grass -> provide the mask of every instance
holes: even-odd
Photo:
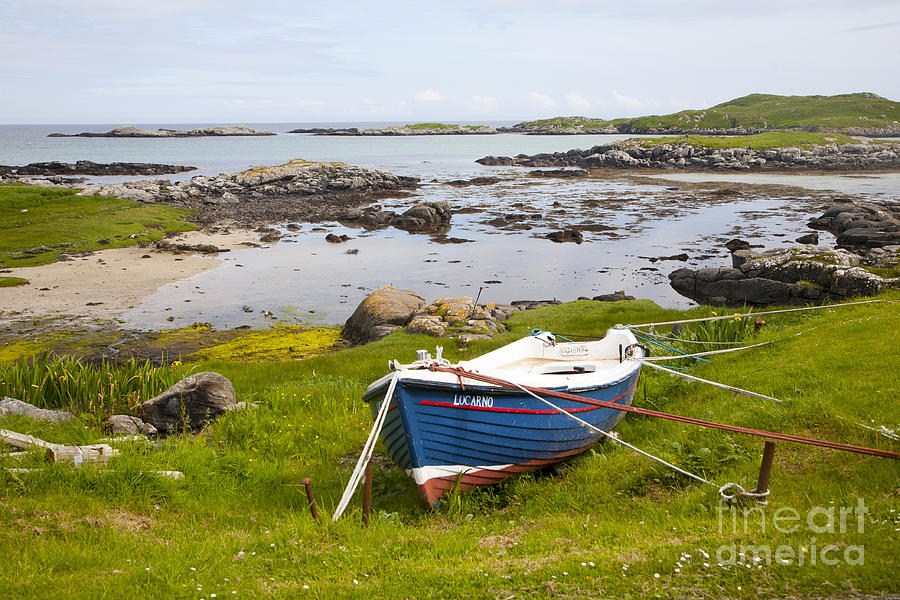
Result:
[[[782,131],[743,136],[714,136],[684,135],[672,138],[649,138],[639,139],[641,144],[647,146],[655,146],[665,144],[684,144],[699,148],[719,149],[736,148],[749,148],[759,150],[764,150],[788,147],[797,147],[808,150],[816,146],[825,146],[829,144],[836,144],[859,143],[855,139],[847,135],[830,133],[792,132]]]
[[[528,125],[551,125],[562,128],[582,126],[586,129],[613,126],[623,133],[641,133],[653,129],[729,129],[733,128],[756,129],[818,129],[840,130],[854,127],[869,128],[900,128],[900,103],[889,100],[870,93],[855,93],[832,96],[785,96],[765,94],[753,94],[722,103],[707,109],[682,111],[666,115],[655,115],[607,120],[579,117],[560,117],[524,123]]]
[[[29,280],[20,277],[16,277],[0,276],[0,288],[5,287],[11,287],[29,284]]]
[[[405,127],[412,130],[455,130],[466,129],[475,131],[484,127],[483,125],[465,125],[449,124],[434,122],[426,122],[422,123],[408,124]]]
[[[102,249],[130,246],[162,239],[167,233],[195,229],[194,225],[184,220],[192,214],[188,210],[156,204],[144,204],[116,198],[95,196],[77,196],[75,190],[19,185],[0,185],[0,267],[19,267],[43,265],[57,261],[62,254],[94,251]]]
[[[18,361],[0,367],[0,396],[10,396],[44,408],[64,410],[94,422],[100,423],[111,415],[135,412],[139,404],[159,394],[187,375],[188,369],[181,367],[181,361],[176,361],[167,366],[157,368],[148,361],[128,360],[114,363],[104,360],[97,365],[77,359],[45,355]]]
[[[487,598],[559,597],[676,598],[833,597],[897,593],[898,466],[896,462],[779,442],[768,506],[720,506],[715,488],[689,482],[624,449],[604,443],[570,462],[563,475],[532,474],[492,488],[455,494],[438,513],[424,510],[409,479],[379,453],[375,470],[374,513],[369,528],[360,526],[358,498],[341,522],[317,524],[308,513],[300,479],[311,476],[319,505],[327,517],[334,508],[371,424],[369,409],[358,398],[368,383],[385,372],[387,359],[409,360],[418,348],[432,348],[435,339],[396,333],[378,342],[300,361],[257,362],[207,361],[193,367],[222,373],[233,382],[239,399],[259,403],[259,409],[227,414],[199,435],[171,437],[156,447],[133,443],[117,444],[122,453],[105,471],[45,465],[39,456],[16,460],[0,455],[0,545],[0,590],[15,598],[169,597],[174,598],[248,597]],[[894,302],[765,317],[767,324],[753,340],[775,343],[690,366],[692,374],[782,398],[783,404],[747,398],[651,372],[644,372],[634,403],[651,408],[739,425],[896,450],[896,445],[859,425],[896,427],[900,420],[900,353],[898,293],[883,297]],[[616,428],[623,439],[719,483],[736,482],[750,488],[754,484],[763,440],[629,415]],[[451,361],[472,357],[540,328],[566,333],[601,333],[612,324],[670,320],[711,314],[710,309],[664,310],[647,301],[604,303],[582,301],[513,315],[510,333],[461,349],[442,339]],[[9,418],[2,426],[62,443],[91,442],[102,433],[76,424],[50,425]],[[860,526],[852,512],[845,531],[823,529],[830,510],[857,506],[861,497],[869,512]],[[764,546],[793,554],[788,564],[766,559]],[[742,560],[737,553],[750,544],[761,554],[761,563]],[[177,482],[154,474],[160,470],[181,470],[186,478]],[[11,466],[44,467],[33,473],[11,473]],[[838,558],[835,565],[822,564],[822,548]]]

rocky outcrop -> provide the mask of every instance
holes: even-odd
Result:
[[[507,330],[503,322],[516,312],[561,304],[561,300],[520,300],[507,304],[487,303],[478,305],[472,297],[439,298],[427,304],[421,296],[410,290],[398,290],[390,286],[381,286],[365,298],[344,326],[343,337],[354,344],[362,344],[379,339],[405,326],[408,334],[421,334],[436,337],[454,337],[464,341],[476,339],[490,339],[495,333]]]
[[[287,133],[320,135],[325,136],[412,136],[435,135],[493,135],[500,132],[492,127],[482,125],[476,126],[431,124],[434,126],[394,126],[382,128],[304,128],[292,130]]]
[[[448,181],[444,184],[455,187],[460,187],[488,185],[499,183],[502,179],[495,177],[477,177],[467,180],[454,180]]]
[[[588,170],[580,169],[554,169],[550,170],[533,170],[528,172],[528,175],[532,177],[551,178],[581,178],[589,176]]]
[[[182,428],[199,429],[209,421],[221,415],[236,403],[234,390],[230,381],[222,375],[212,372],[202,372],[188,376],[158,396],[141,404],[146,420],[162,434],[171,434]]]
[[[382,338],[410,322],[414,315],[425,306],[425,299],[410,290],[399,290],[389,286],[381,286],[366,297],[346,322],[343,331],[343,337],[354,344],[362,344]]]
[[[893,202],[848,202],[837,204],[827,209],[820,217],[810,221],[808,225],[814,229],[826,230],[837,236],[836,244],[840,247],[860,251],[869,249],[900,245],[900,204]]]
[[[198,209],[200,220],[234,219],[241,224],[299,219],[316,220],[333,218],[347,207],[415,187],[418,179],[397,176],[385,171],[368,169],[341,163],[320,163],[297,159],[279,166],[259,166],[237,173],[224,173],[214,177],[196,176],[186,181],[174,183],[167,179],[146,179],[110,185],[95,184],[84,186],[80,194],[118,197],[143,202],[158,202]]]
[[[196,170],[196,167],[150,163],[124,163],[120,162],[106,163],[97,163],[90,161],[80,160],[73,164],[55,161],[34,163],[23,166],[8,166],[0,167],[0,171],[5,177],[14,176],[45,176],[76,175],[109,176],[158,175],[171,174]]]
[[[506,327],[501,323],[517,308],[506,305],[477,305],[472,297],[461,297],[452,299],[442,298],[436,299],[413,317],[405,330],[410,334],[422,334],[438,337],[449,335],[465,340],[480,339],[490,339],[494,333],[506,331]]]
[[[733,267],[708,267],[697,270],[680,268],[669,275],[671,285],[680,294],[703,304],[735,306],[796,305],[825,302],[831,300],[840,301],[857,296],[869,296],[878,294],[887,286],[896,286],[900,280],[883,278],[859,266],[859,257],[841,250],[833,251],[807,245],[801,248],[775,250],[760,254],[753,253],[748,247],[735,250],[733,254]]]
[[[230,136],[266,136],[277,135],[273,132],[261,131],[242,125],[224,126],[186,130],[161,129],[153,130],[140,129],[132,126],[119,126],[107,132],[86,132],[74,134],[51,133],[47,137],[113,137],[136,138],[161,138],[184,137],[207,137]]]
[[[355,209],[345,211],[337,216],[338,220],[349,225],[361,226],[367,229],[379,229],[391,226],[414,233],[439,233],[448,231],[452,215],[450,205],[444,201],[436,202],[419,202],[401,214],[383,210],[379,207],[371,207],[363,210]]]
[[[627,140],[581,150],[510,157],[487,156],[475,162],[490,166],[561,167],[640,169],[644,168],[663,169],[754,170],[760,171],[777,170],[841,170],[900,169],[900,144],[886,143],[832,144],[808,148],[789,147],[761,150],[749,148],[730,148],[720,149],[699,147],[683,143],[658,143],[648,144],[639,140]]]

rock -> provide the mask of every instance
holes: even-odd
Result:
[[[205,423],[219,416],[235,403],[235,393],[231,382],[220,374],[212,372],[201,372],[188,376],[158,396],[141,404],[147,422],[154,426],[163,435],[173,433],[183,426],[195,430],[201,428]]]
[[[33,420],[52,422],[56,423],[73,420],[75,416],[68,412],[38,408],[26,402],[16,399],[8,397],[3,397],[0,401],[0,417],[5,417],[13,415],[20,415]]]
[[[557,243],[573,242],[580,245],[583,241],[583,236],[581,232],[573,229],[567,229],[565,230],[552,232],[543,236],[547,239],[549,239]]]
[[[348,235],[343,234],[341,235],[337,235],[332,233],[326,234],[325,240],[330,243],[341,243],[347,241],[351,239]]]
[[[553,178],[579,178],[586,177],[589,175],[588,171],[581,169],[555,169],[553,170],[533,170],[528,172],[528,175],[532,177]]]
[[[410,290],[399,290],[389,286],[381,286],[368,295],[360,304],[345,324],[343,331],[343,337],[355,344],[363,344],[383,337],[395,329],[404,326],[409,323],[413,316],[425,306],[425,299]]]
[[[211,244],[187,244],[164,239],[156,242],[156,249],[178,253],[194,253],[207,254],[225,252],[231,251],[226,248],[221,248]]]
[[[297,159],[281,165],[256,167],[237,173],[223,173],[214,177],[200,176],[176,183],[162,179],[144,179],[109,185],[93,184],[84,186],[80,194],[119,197],[145,202],[160,202],[197,210],[200,222],[206,224],[224,220],[234,220],[240,225],[263,222],[283,222],[296,219],[321,220],[333,219],[356,203],[363,203],[389,192],[416,187],[418,179],[397,176],[385,171],[372,170],[341,163],[321,163]]]
[[[817,245],[819,242],[819,237],[817,233],[810,233],[798,237],[795,241],[802,244],[808,244]]]
[[[468,180],[454,180],[446,182],[446,185],[457,187],[463,187],[475,185],[490,185],[498,183],[502,180],[496,177],[476,177]]]
[[[449,223],[452,215],[449,204],[443,200],[436,202],[424,202],[416,204],[401,215],[391,220],[391,225],[398,228],[413,232],[437,231],[446,227]]]
[[[679,293],[700,303],[740,306],[745,305],[764,306],[772,304],[796,305],[823,302],[827,300],[842,301],[852,297],[876,295],[893,282],[882,278],[858,266],[860,258],[840,250],[830,251],[814,249],[778,249],[754,255],[749,249],[738,250],[731,256],[735,262],[740,257],[739,268],[678,269],[669,275],[671,285]]]
[[[56,161],[33,163],[19,167],[11,167],[11,172],[21,176],[25,175],[34,176],[69,175],[116,176],[155,175],[170,174],[196,170],[196,167],[150,163],[125,163],[121,162],[105,163],[97,163],[85,160],[80,160],[73,164]]]
[[[406,329],[407,333],[412,335],[421,334],[429,335],[435,337],[441,337],[445,335],[447,331],[445,324],[438,315],[421,314],[415,316],[410,322]]]
[[[592,167],[634,169],[670,169],[693,168],[716,170],[795,170],[800,169],[833,170],[896,169],[900,164],[900,154],[894,144],[865,143],[853,144],[828,144],[808,150],[792,147],[761,150],[747,147],[730,149],[695,148],[687,144],[674,142],[648,144],[640,139],[629,139],[582,150],[511,157],[487,156],[475,162],[490,166],[554,167]],[[751,131],[741,130],[745,135]]]
[[[624,289],[613,293],[595,296],[591,300],[598,301],[611,302],[627,300],[635,300],[635,297],[625,294]]]
[[[111,415],[105,422],[110,431],[113,436],[124,435],[140,435],[153,436],[157,434],[157,429],[152,425],[132,416],[126,415]]]
[[[836,235],[838,247],[859,250],[900,244],[900,206],[892,202],[856,202],[852,203],[839,203],[828,208],[822,216],[809,222],[808,226],[814,229],[824,229]]]

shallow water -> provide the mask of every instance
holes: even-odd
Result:
[[[368,292],[383,283],[414,290],[427,298],[481,294],[481,301],[507,302],[518,299],[572,299],[620,290],[673,308],[692,304],[669,288],[667,273],[684,266],[731,266],[724,242],[736,236],[769,247],[793,241],[832,197],[900,198],[900,174],[829,175],[677,173],[638,179],[622,177],[559,180],[527,177],[527,169],[479,166],[474,160],[483,156],[562,151],[612,142],[628,136],[529,136],[510,134],[492,136],[334,137],[287,134],[269,137],[161,139],[45,138],[48,132],[106,131],[114,125],[44,126],[0,126],[0,165],[43,161],[150,162],[196,165],[200,170],[179,176],[209,175],[294,159],[337,160],[423,179],[414,198],[382,201],[384,208],[401,212],[417,199],[448,201],[455,210],[469,208],[479,212],[454,215],[448,236],[473,240],[463,244],[441,244],[426,235],[413,235],[394,229],[367,232],[333,223],[308,224],[267,248],[241,250],[221,255],[221,267],[163,287],[122,317],[128,327],[155,329],[199,321],[223,327],[272,323],[264,310],[280,321],[343,322]],[[557,244],[539,237],[567,226],[588,226],[583,244]],[[502,178],[499,184],[456,188],[444,184],[448,181],[486,175]],[[507,214],[525,214],[519,229],[490,225],[485,222]],[[354,239],[340,245],[324,242],[326,232],[345,233]],[[301,124],[248,124],[281,133]],[[691,258],[686,262],[650,259],[684,252]],[[695,182],[735,183],[721,191]],[[830,234],[819,234],[822,245],[834,243]],[[91,178],[110,182],[121,178]]]

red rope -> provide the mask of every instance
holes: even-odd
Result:
[[[631,406],[606,401],[587,398],[563,392],[528,386],[520,386],[504,380],[468,371],[461,367],[444,367],[432,364],[429,370],[452,373],[462,377],[513,389],[523,389],[536,394],[627,412],[672,420],[678,422],[767,438],[816,446],[900,460],[900,453],[896,452],[790,435],[718,423]]]

